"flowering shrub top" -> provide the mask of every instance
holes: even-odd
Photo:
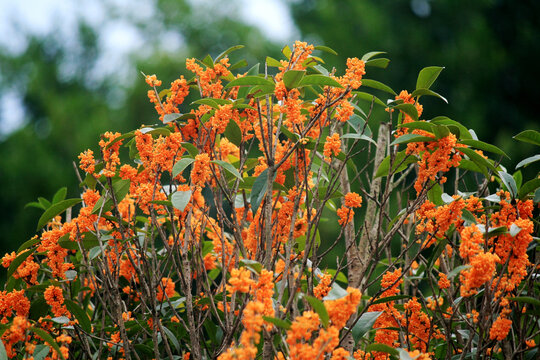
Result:
[[[45,359],[72,358],[149,359],[340,359],[435,358],[470,355],[496,357],[533,354],[538,330],[534,281],[538,263],[534,250],[534,204],[539,202],[539,178],[523,183],[481,152],[505,155],[500,149],[480,141],[461,124],[445,117],[422,121],[421,96],[441,96],[429,89],[443,68],[431,67],[421,70],[415,91],[397,93],[380,82],[364,78],[367,65],[386,67],[388,60],[370,52],[361,59],[348,59],[345,74],[330,73],[313,51],[331,49],[296,42],[293,48],[284,47],[284,61],[267,58],[262,75],[258,64],[244,73],[233,73],[245,63],[230,64],[228,55],[236,46],[214,59],[187,59],[186,68],[194,77],[174,79],[169,88],[160,91],[163,82],[154,75],[146,76],[149,100],[155,107],[161,123],[123,134],[106,132],[99,141],[99,156],[89,149],[79,155],[83,191],[80,199],[65,199],[65,189],[60,190],[50,203],[44,199],[34,205],[45,210],[38,224],[38,235],[1,260],[10,277],[0,297],[4,351],[0,347],[0,357]],[[472,192],[459,192],[460,182],[470,172],[487,180]],[[336,239],[322,239],[319,230],[328,217],[342,228]],[[333,269],[320,270],[335,246],[345,249]],[[387,111],[375,137],[371,132],[377,106]],[[392,94],[387,103],[365,91],[366,87]],[[442,192],[449,179],[454,180],[454,197]],[[500,189],[489,197],[490,181],[497,180]],[[537,142],[534,132],[520,137]]]

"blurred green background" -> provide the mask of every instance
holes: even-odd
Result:
[[[518,160],[532,154],[533,148],[512,141],[511,136],[526,128],[540,130],[536,106],[540,97],[537,83],[540,79],[540,1],[482,0],[287,0],[230,0],[226,2],[203,0],[164,0],[28,1],[16,6],[6,0],[1,0],[0,82],[0,253],[12,250],[32,236],[41,211],[34,208],[24,209],[25,204],[42,196],[50,199],[59,187],[68,186],[68,197],[78,197],[79,189],[72,163],[83,150],[96,147],[100,134],[108,130],[122,132],[157,121],[153,108],[146,98],[146,85],[139,71],[158,75],[166,86],[183,72],[186,57],[214,55],[235,44],[247,45],[236,56],[245,57],[251,65],[262,60],[268,55],[278,58],[280,49],[297,39],[331,47],[339,53],[338,57],[324,55],[329,67],[334,66],[341,73],[346,57],[359,56],[372,50],[387,51],[391,62],[387,70],[371,68],[366,76],[386,83],[396,90],[413,89],[418,71],[427,65],[446,66],[433,89],[449,99],[449,106],[436,98],[424,100],[425,118],[446,115],[475,130],[480,139],[498,145],[513,158],[506,164],[511,173]]]

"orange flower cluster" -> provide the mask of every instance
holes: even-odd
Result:
[[[48,305],[50,305],[52,311],[55,316],[61,316],[69,314],[65,305],[64,304],[64,298],[62,289],[54,285],[50,285],[44,292],[44,297]]]
[[[175,290],[175,286],[174,281],[170,278],[162,278],[161,283],[158,285],[157,290],[157,300],[160,302],[164,301],[174,296]]]
[[[332,281],[332,275],[327,273],[324,274],[319,276],[320,278],[318,285],[314,287],[313,292],[314,296],[319,299],[321,299],[327,295],[331,289],[330,285]]]
[[[40,267],[39,264],[34,261],[34,256],[30,255],[20,264],[12,275],[15,279],[22,279],[29,285],[33,285],[37,284],[37,279],[38,271]],[[16,258],[17,255],[14,251],[10,254],[6,254],[2,259],[2,264],[6,269],[10,266],[12,261]],[[24,253],[22,251],[19,255]]]
[[[194,186],[204,187],[206,182],[210,180],[211,176],[212,176],[210,168],[210,159],[209,155],[205,153],[203,153],[196,155],[195,160],[193,164],[193,168],[191,172],[191,180]]]
[[[342,226],[346,225],[353,220],[355,212],[352,208],[356,208],[361,207],[362,202],[362,198],[356,193],[352,192],[345,195],[344,200],[344,205],[337,209],[338,223]]]
[[[330,300],[323,302],[328,312],[331,321],[333,325],[340,329],[344,327],[351,316],[351,315],[355,313],[359,304],[361,300],[361,293],[359,289],[349,287],[347,290],[348,295],[336,300]]]
[[[188,59],[186,62],[186,68],[196,74],[203,97],[220,98],[222,95],[223,86],[221,80],[222,77],[227,77],[230,73],[228,69],[229,65],[229,59],[226,57],[222,59],[212,67],[206,67],[204,70],[196,61],[196,59]]]

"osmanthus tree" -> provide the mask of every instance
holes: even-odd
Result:
[[[0,295],[2,344],[0,358],[67,359],[394,359],[534,358],[538,355],[539,323],[537,232],[540,178],[525,181],[518,170],[511,176],[499,162],[506,155],[494,146],[478,140],[473,131],[444,116],[422,120],[421,96],[443,97],[429,89],[443,68],[431,66],[420,71],[415,91],[397,93],[380,82],[365,78],[367,66],[386,67],[389,61],[376,52],[348,60],[344,75],[324,68],[324,61],[312,52],[333,50],[300,42],[283,49],[284,60],[271,59],[235,74],[245,63],[229,64],[228,55],[236,46],[216,58],[188,59],[185,65],[195,76],[176,79],[165,90],[155,75],[145,77],[160,123],[123,134],[108,132],[101,137],[98,157],[89,149],[80,155],[82,198],[65,199],[65,187],[56,193],[51,202],[42,198],[33,205],[45,210],[37,226],[39,234],[2,259],[9,279]],[[333,238],[321,238],[319,230],[325,221],[338,221],[341,231]],[[525,131],[514,138],[540,145],[540,132]],[[324,262],[339,245],[345,249],[335,262]],[[527,166],[540,160],[540,155],[523,160],[517,167]],[[189,104],[184,103],[187,96],[198,98]]]

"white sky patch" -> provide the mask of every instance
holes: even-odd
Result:
[[[152,24],[158,14],[153,0],[0,0],[0,50],[17,56],[26,50],[27,43],[26,34],[44,36],[52,33],[68,51],[66,64],[62,64],[61,75],[68,78],[77,71],[76,64],[69,62],[69,50],[75,54],[78,45],[76,36],[78,23],[81,19],[97,31],[100,56],[94,69],[88,75],[91,84],[113,75],[119,83],[128,83],[136,73],[129,60],[130,54],[145,50],[147,39],[132,21],[140,23]],[[193,6],[204,11],[200,19],[209,14],[207,8],[222,9],[222,16],[228,16],[256,27],[270,40],[280,43],[290,42],[299,36],[284,0],[230,0],[227,6],[216,7],[216,0],[190,0]],[[24,110],[15,93],[0,94],[0,139],[24,124]],[[169,52],[177,52],[183,44],[182,34],[161,29],[157,22],[151,31],[160,33],[160,45],[164,45]]]
[[[241,0],[241,18],[247,23],[260,29],[264,35],[274,41],[283,42],[291,41],[297,32],[292,18],[287,6],[284,4],[283,0]]]

